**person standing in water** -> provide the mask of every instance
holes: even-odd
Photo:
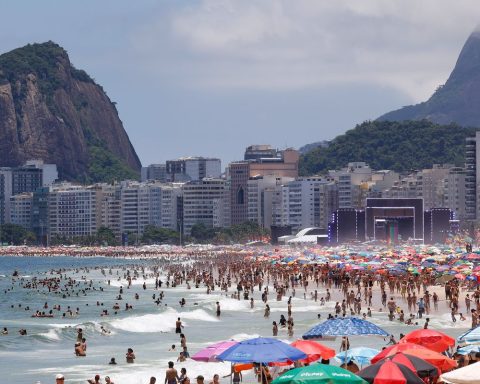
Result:
[[[126,362],[129,363],[134,363],[135,358],[136,358],[132,348],[128,348],[126,355]]]
[[[174,363],[171,361],[169,361],[168,364],[168,368],[166,371],[165,382],[163,383],[168,384],[177,384],[178,379],[179,379],[177,370],[174,367]]]
[[[185,327],[182,324],[180,317],[178,317],[176,323],[175,329],[175,333],[181,334],[182,332],[182,330],[181,329]]]
[[[220,305],[220,304],[217,300],[216,305],[216,313],[217,317],[220,317],[221,312]]]

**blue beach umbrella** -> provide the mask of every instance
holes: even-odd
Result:
[[[458,354],[465,355],[472,353],[475,353],[480,352],[480,345],[467,345],[467,346],[460,348],[456,351]]]
[[[376,335],[385,337],[389,335],[387,332],[369,321],[353,317],[343,317],[341,318],[337,318],[329,319],[322,323],[317,325],[311,329],[302,336],[303,339],[311,339],[320,338],[324,336],[344,336],[367,335]]]
[[[476,343],[480,343],[480,326],[475,327],[477,328],[472,329],[461,335],[457,338],[457,342],[462,343],[472,344]]]
[[[370,364],[370,360],[380,352],[379,350],[371,348],[363,347],[357,347],[349,349],[345,352],[338,353],[335,358],[342,363],[353,361],[358,363],[363,366],[364,365]]]
[[[279,340],[271,338],[264,338],[261,337],[242,341],[217,356],[217,359],[227,361],[239,363],[265,363],[276,362],[295,361],[307,358],[306,354],[298,349],[291,346]]]

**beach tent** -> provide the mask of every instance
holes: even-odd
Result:
[[[456,384],[476,384],[480,382],[479,378],[480,374],[479,375],[480,369],[480,362],[478,362],[455,370],[444,374],[440,376],[440,379],[447,383]]]

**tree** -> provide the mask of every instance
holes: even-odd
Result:
[[[145,227],[143,235],[141,239],[143,243],[153,244],[152,243],[162,244],[163,243],[174,244],[178,243],[180,237],[178,232],[172,230],[167,228],[157,227],[153,225],[149,225]]]
[[[101,245],[108,245],[110,246],[117,245],[118,242],[112,229],[105,227],[101,226],[97,231],[96,236],[96,242]]]
[[[34,243],[36,238],[34,233],[29,231],[23,227],[18,225],[12,224],[4,224],[0,226],[0,243],[6,243],[10,244],[17,245],[29,244]]]
[[[195,239],[195,241],[200,242],[210,242],[215,238],[217,231],[215,228],[211,228],[207,227],[204,223],[197,223],[192,226],[191,231],[191,237]]]

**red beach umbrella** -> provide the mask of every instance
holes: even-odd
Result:
[[[373,364],[388,356],[391,356],[396,354],[400,352],[404,352],[405,350],[420,349],[428,350],[428,348],[422,346],[417,344],[406,342],[405,343],[393,345],[382,350],[381,352],[371,359],[371,363]]]
[[[378,362],[363,369],[355,374],[359,376],[371,384],[425,384],[422,379],[406,366],[402,364],[394,362],[388,359],[387,360]]]
[[[441,371],[437,367],[430,363],[416,356],[411,355],[402,353],[398,353],[394,355],[386,358],[379,361],[382,362],[388,360],[393,361],[391,362],[402,364],[406,366],[410,369],[421,378],[428,377],[436,377],[440,376]]]
[[[444,352],[450,347],[455,345],[455,339],[441,332],[435,330],[427,329],[421,329],[410,332],[399,341],[400,345],[402,343],[408,342],[421,345],[427,348],[437,352]]]

